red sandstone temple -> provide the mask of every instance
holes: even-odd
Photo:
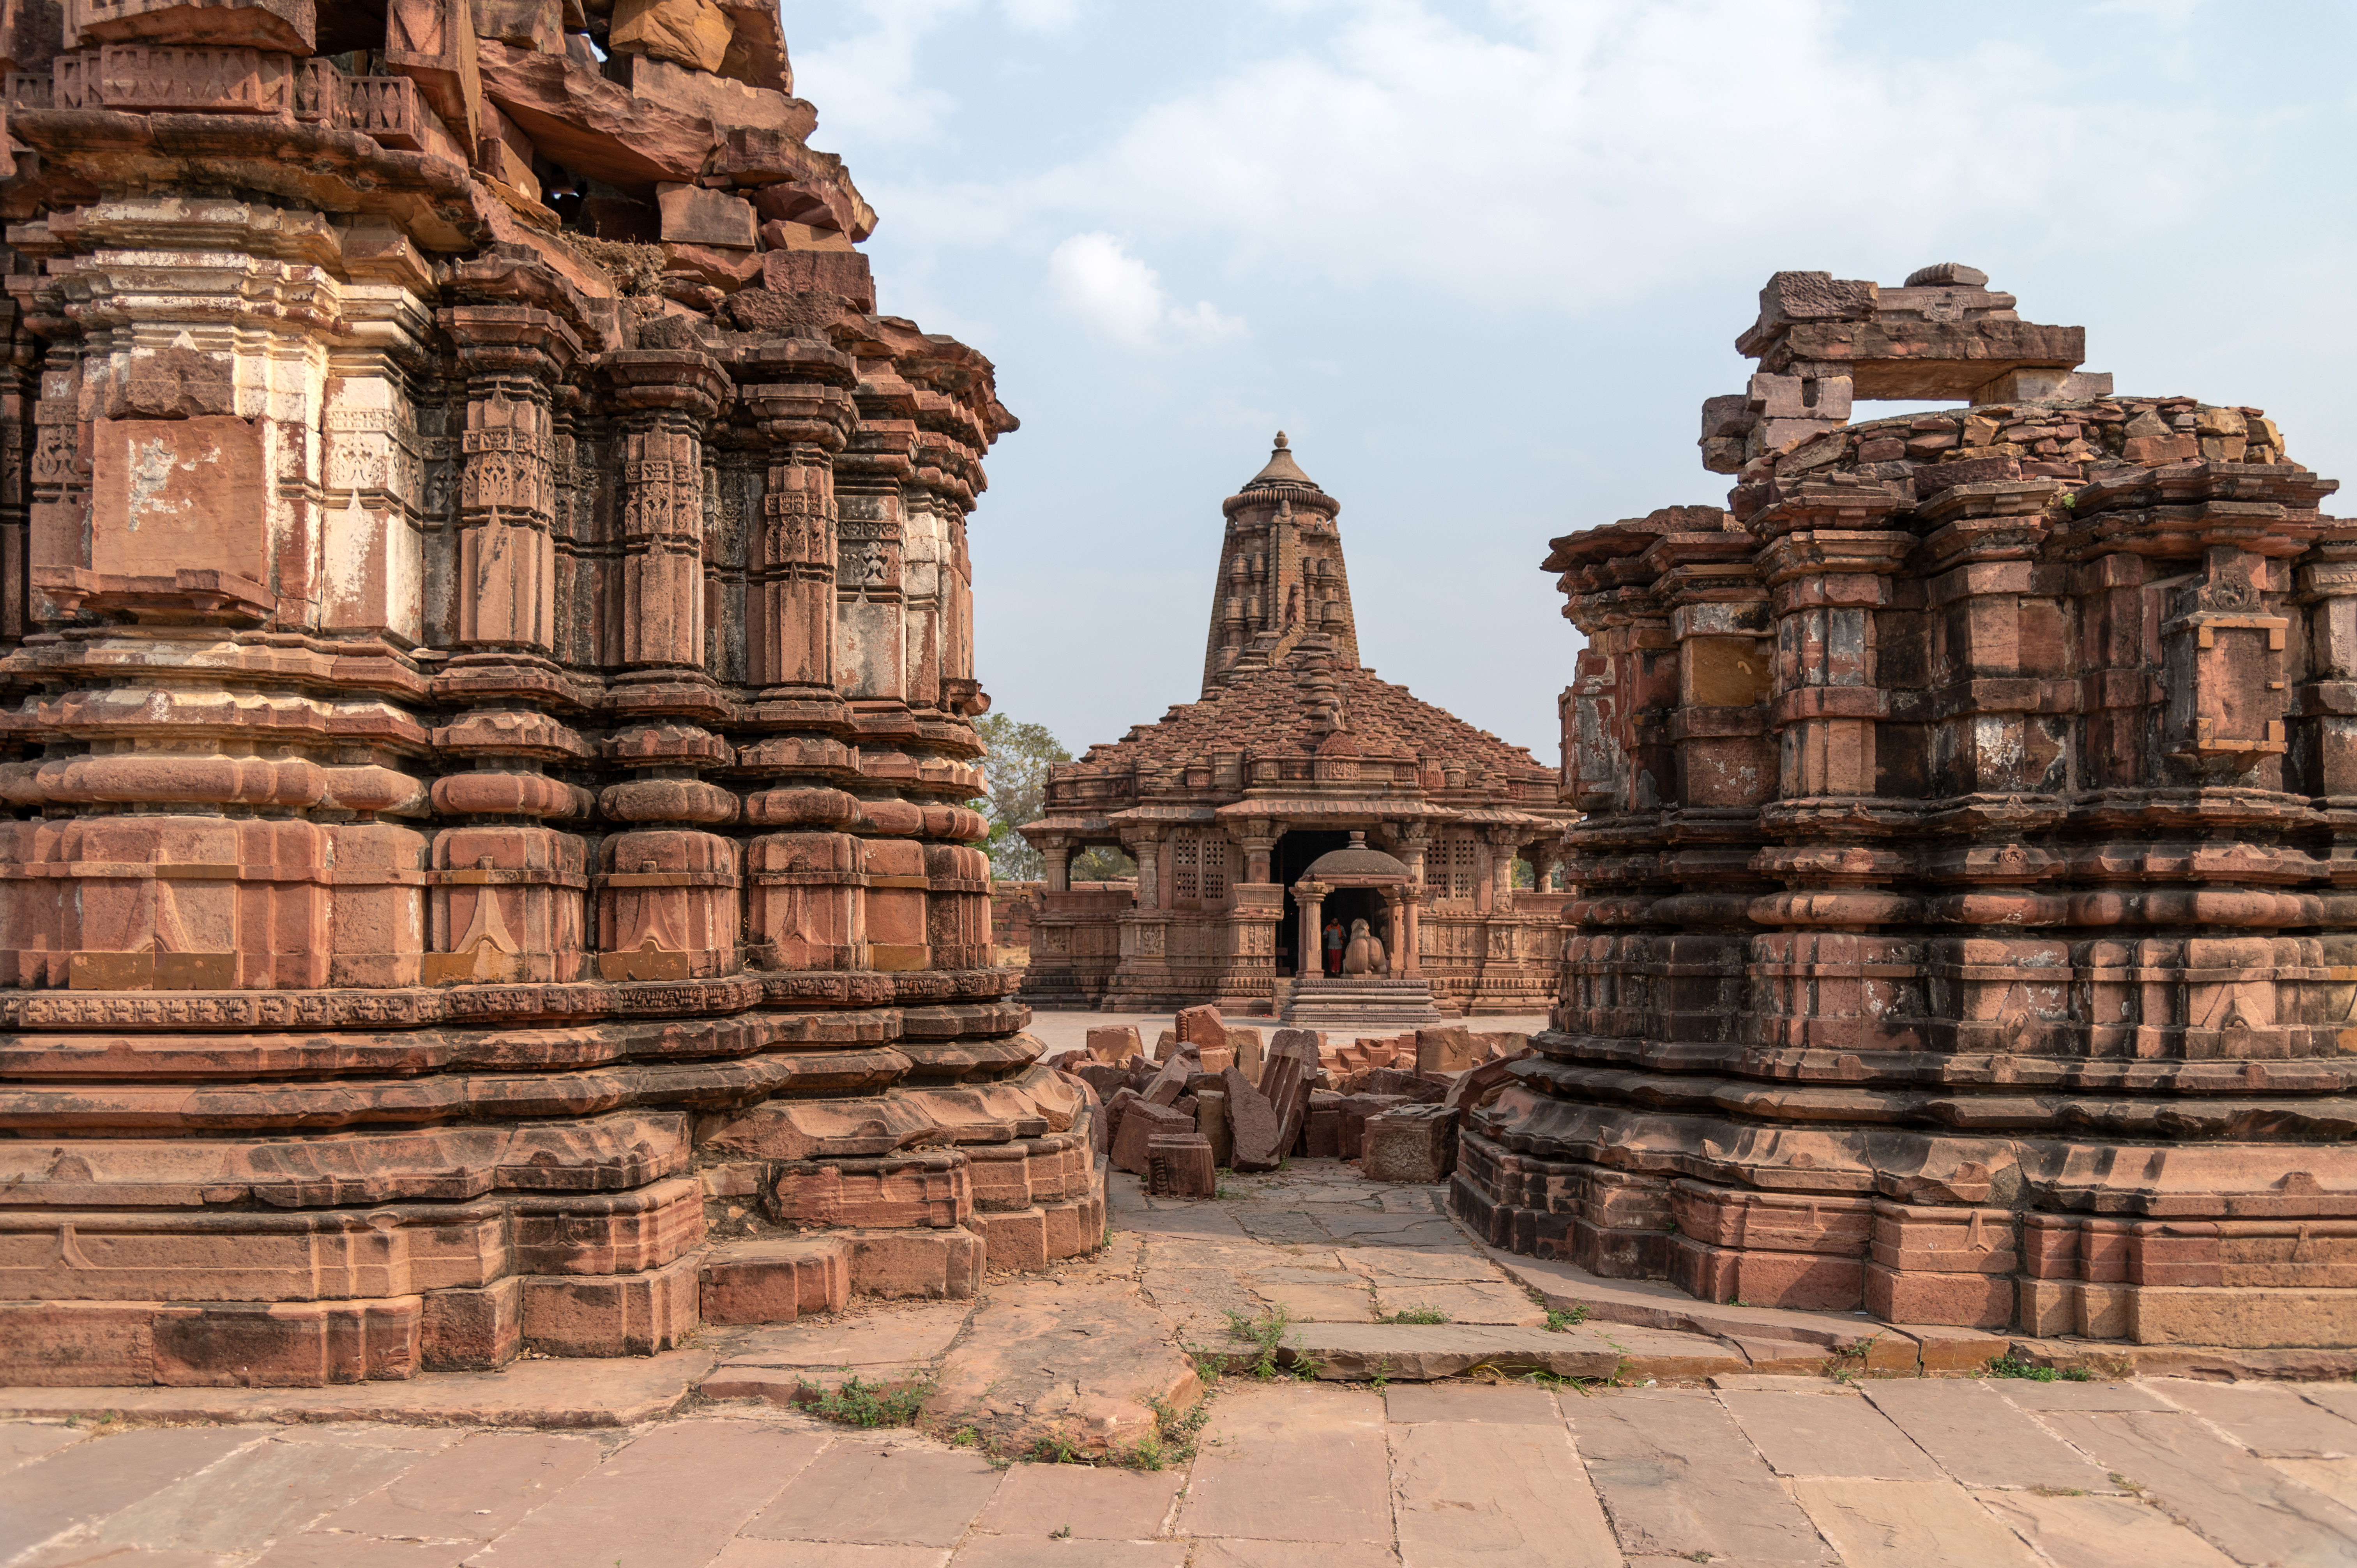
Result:
[[[1889,288],[1814,273],[1777,274],[1738,349],[1761,363],[1747,392],[1705,404],[1706,465],[1738,477],[1728,507],[1676,507],[1557,539],[1547,561],[1588,644],[1563,701],[1564,802],[1588,813],[1566,836],[1570,903],[1555,1026],[1502,1100],[1469,1119],[1455,1206],[1495,1241],[1619,1277],[1661,1277],[1715,1302],[1870,1311],[1888,1319],[2168,1344],[2297,1348],[2357,1344],[2357,526],[2318,510],[2337,486],[2293,462],[2261,410],[2112,392],[2109,377],[2081,375],[2082,329],[2027,324],[1976,270],[1948,264]],[[1852,399],[1942,400],[1934,412],[1850,424]]]
[[[1337,517],[1340,504],[1306,476],[1281,432],[1267,465],[1222,505],[1227,521],[1214,585],[1200,698],[1050,771],[1044,818],[1020,829],[1047,855],[1048,883],[1033,919],[1024,999],[1042,1005],[1146,1010],[1214,1001],[1232,1013],[1274,1013],[1291,1021],[1428,1021],[1448,1014],[1541,1012],[1553,987],[1561,894],[1546,890],[1566,811],[1551,774],[1526,753],[1421,701],[1362,666]],[[1140,866],[1135,891],[1073,891],[1066,886],[1071,854],[1090,844],[1121,844]],[[1381,972],[1325,976],[1318,931],[1329,918],[1350,931],[1362,919],[1385,952]],[[1534,890],[1514,888],[1516,859],[1533,865]]]
[[[1011,972],[992,966],[981,817],[967,531],[991,442],[1014,426],[981,354],[877,310],[861,241],[876,220],[837,158],[810,149],[773,4],[705,6],[688,33],[654,9],[418,0],[75,0],[0,5],[7,98],[5,371],[0,381],[0,1383],[317,1383],[671,1346],[705,1319],[772,1322],[868,1292],[970,1294],[988,1266],[1030,1268],[1095,1247],[1104,1227],[1081,1091],[1036,1062]]]

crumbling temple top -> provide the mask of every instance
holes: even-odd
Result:
[[[1222,507],[1227,520],[1214,583],[1202,697],[1050,771],[1044,818],[1021,829],[1049,857],[1047,904],[1036,925],[1026,996],[1156,1005],[1218,998],[1233,1011],[1282,1005],[1303,955],[1291,886],[1320,854],[1344,846],[1353,828],[1372,834],[1408,867],[1419,899],[1399,910],[1397,977],[1426,979],[1444,1006],[1506,1012],[1532,1004],[1547,961],[1533,944],[1560,902],[1542,887],[1517,894],[1512,884],[1515,859],[1532,860],[1543,880],[1563,816],[1549,771],[1524,751],[1467,724],[1363,668],[1337,519],[1340,503],[1308,478],[1281,432],[1267,464]],[[1071,853],[1090,843],[1121,843],[1139,857],[1140,881],[1134,908],[1110,895],[1073,895],[1064,884]],[[1154,928],[1115,954],[1109,920]],[[1361,914],[1382,931],[1391,917],[1363,899]]]
[[[0,401],[0,1382],[317,1383],[673,1346],[704,1322],[780,1321],[860,1292],[967,1295],[988,1267],[1034,1268],[1095,1246],[1103,1228],[1082,1097],[1044,1068],[990,943],[980,771],[968,532],[991,443],[1014,427],[984,355],[878,310],[861,242],[877,221],[838,158],[816,150],[770,0],[0,0],[6,74]]]
[[[2357,910],[2346,895],[2357,839],[2357,526],[2319,510],[2337,486],[2295,463],[2260,409],[2127,394],[2079,372],[2080,330],[2023,324],[1975,271],[1949,264],[1916,274],[1901,290],[1779,273],[1738,347],[1762,360],[1747,393],[1705,405],[1705,460],[1738,478],[1727,507],[1675,507],[1557,539],[1546,561],[1587,644],[1563,703],[1564,800],[1588,814],[1566,835],[1569,902],[1555,1024],[1500,1102],[1470,1118],[1453,1200],[1495,1240],[1616,1275],[1664,1277],[1708,1300],[1871,1311],[1887,1320],[2179,1344],[2279,1348],[2357,1344],[2348,1249],[2357,1246],[2357,1069],[2346,1041],[2357,993]],[[1954,406],[1851,424],[1852,398],[1949,399]]]

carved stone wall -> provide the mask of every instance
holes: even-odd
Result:
[[[2357,1344],[2357,1099],[2352,1096],[2357,752],[2350,745],[2357,528],[2318,510],[2336,486],[2292,462],[2261,411],[2109,393],[2108,379],[2076,375],[2077,329],[2034,328],[1974,303],[1980,274],[1942,267],[1898,290],[1780,274],[1743,348],[1775,365],[1805,330],[1814,357],[1881,396],[1974,396],[1969,405],[1862,424],[1824,418],[1763,443],[1779,385],[1759,386],[1748,435],[1706,411],[1706,454],[1740,459],[1730,510],[1679,507],[1557,540],[1549,562],[1589,643],[1564,700],[1564,794],[1589,815],[1566,835],[1569,904],[1555,1026],[1514,1090],[1470,1121],[1454,1197],[1497,1241],[1614,1275],[1662,1277],[1712,1301],[1871,1311],[1890,1319],[2167,1343],[2278,1347]],[[1933,330],[1906,316],[1883,338],[1878,313],[1935,295],[1952,314]]]
[[[875,220],[835,160],[808,149],[771,13],[729,12],[740,48],[703,66],[657,60],[566,6],[526,45],[473,34],[464,3],[380,6],[74,0],[59,27],[9,12],[11,135],[0,379],[0,1382],[320,1382],[501,1363],[520,1350],[619,1355],[673,1344],[698,1321],[700,1269],[810,1232],[834,1237],[857,1289],[964,1294],[988,1264],[1030,1268],[1092,1246],[1103,1230],[1079,1095],[1037,1060],[1011,972],[992,966],[982,819],[966,532],[988,446],[1013,426],[980,354],[875,309],[861,239]],[[963,1148],[1001,1152],[978,1192]]]

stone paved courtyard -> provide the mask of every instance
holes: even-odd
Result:
[[[788,1327],[713,1334],[696,1349],[630,1363],[529,1361],[505,1372],[323,1391],[8,1390],[0,1408],[49,1412],[0,1426],[0,1563],[11,1568],[892,1568],[1045,1563],[1188,1568],[1671,1564],[2122,1568],[2357,1563],[2357,1385],[2157,1378],[2113,1381],[1720,1371],[1680,1380],[1680,1367],[1743,1365],[1722,1340],[1597,1321],[1566,1327],[1556,1338],[1620,1352],[1621,1384],[1473,1374],[1431,1381],[1220,1378],[1189,1458],[1157,1470],[991,1460],[908,1430],[848,1428],[755,1396],[861,1372],[874,1380],[1060,1352],[998,1327],[992,1313],[1030,1283],[1000,1280],[983,1302],[892,1305]],[[1129,1317],[1152,1334],[1234,1352],[1225,1314],[1287,1313],[1289,1345],[1354,1332],[1422,1337],[1544,1333],[1545,1309],[1437,1208],[1437,1189],[1376,1186],[1332,1162],[1302,1161],[1269,1178],[1235,1177],[1215,1203],[1151,1204],[1115,1174],[1115,1242],[1098,1262],[1065,1271],[1068,1294],[1128,1289]],[[1379,1319],[1420,1309],[1449,1324],[1392,1326]]]

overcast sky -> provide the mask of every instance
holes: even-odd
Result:
[[[1749,366],[1731,349],[1769,273],[1789,267],[1896,284],[1922,263],[1976,264],[2034,321],[2085,326],[2092,370],[2115,371],[2120,391],[2266,407],[2299,462],[2357,480],[2352,176],[2357,5],[2126,0],[1944,6],[1800,0],[784,0],[798,91],[820,110],[814,145],[842,154],[883,221],[869,242],[884,307],[988,352],[1023,429],[997,444],[973,533],[980,674],[999,712],[1047,724],[1075,753],[1197,695],[1223,499],[1259,467],[1281,426],[1308,472],[1340,500],[1363,657],[1386,678],[1555,762],[1555,694],[1568,682],[1577,639],[1539,563],[1552,536],[1677,502],[1723,502],[1728,480],[1703,470],[1694,444],[1702,400],[1740,388]]]

